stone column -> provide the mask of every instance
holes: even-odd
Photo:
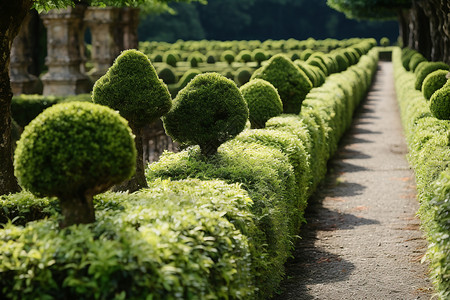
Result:
[[[82,21],[86,6],[82,5],[75,5],[77,6],[58,10],[54,10],[42,15],[43,22],[47,30],[47,52],[46,63],[49,72],[42,77],[44,88],[43,95],[73,95],[83,93],[88,93],[91,89],[92,85],[87,75],[81,73],[81,63],[83,62],[84,48],[84,29]]]
[[[29,24],[32,15],[29,13],[24,20],[19,34],[16,36],[12,45],[10,65],[10,75],[12,91],[14,95],[39,93],[39,79],[27,71],[32,61],[32,55],[29,40],[30,31]]]
[[[116,34],[117,28],[120,28],[119,17],[120,9],[111,7],[102,8],[100,7],[88,7],[85,13],[84,20],[86,25],[90,28],[92,36],[92,48],[91,57],[94,67],[89,73],[89,75],[93,81],[95,81],[105,74],[108,69],[112,64],[114,60],[120,53],[120,47],[121,42]]]
[[[138,49],[138,39],[137,30],[139,22],[139,12],[140,12],[139,8],[134,8],[126,7],[122,8],[120,17],[122,22],[120,29],[118,33],[123,38],[123,42],[120,46],[120,50],[134,49]]]

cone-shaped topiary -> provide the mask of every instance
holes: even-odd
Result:
[[[450,74],[449,71],[445,70],[437,70],[427,75],[427,76],[424,81],[422,86],[422,90],[424,97],[428,100],[429,100],[435,91],[441,88],[446,84],[447,80],[447,74]]]
[[[234,82],[217,73],[205,73],[196,76],[185,88],[180,91],[174,100],[173,107],[169,113],[163,117],[164,126],[167,134],[171,136],[174,140],[185,145],[200,145],[201,151],[204,155],[211,155],[217,152],[217,148],[224,142],[232,138],[238,134],[244,129],[248,116],[248,108],[239,90]]]
[[[256,70],[253,74],[251,78],[252,79],[260,78],[270,82],[277,90],[283,103],[283,113],[291,113],[298,114],[301,109],[301,104],[310,90],[311,90],[313,85],[305,73],[293,64],[287,57],[282,54],[277,54],[268,61],[268,64]]]
[[[132,134],[126,120],[113,110],[107,107],[90,103],[73,102],[54,105],[43,112],[26,127],[18,143],[14,161],[15,167],[15,174],[21,186],[38,196],[56,196],[60,199],[62,213],[65,217],[61,227],[82,223],[90,223],[94,221],[95,217],[92,199],[94,195],[105,191],[112,186],[130,178],[135,170],[136,152]]]
[[[435,92],[430,99],[430,110],[433,115],[438,119],[443,120],[450,120],[450,80],[448,80],[446,84],[440,89]]]
[[[119,55],[106,74],[95,83],[92,97],[94,102],[100,104],[108,106],[119,111],[120,114],[127,119],[136,137],[135,140],[137,152],[136,171],[135,175],[131,180],[116,188],[118,190],[128,191],[133,192],[147,185],[145,178],[143,162],[142,131],[143,126],[151,123],[169,111],[171,107],[171,97],[166,85],[158,77],[155,70],[147,56],[136,50],[126,50]]]
[[[415,88],[417,90],[422,90],[422,86],[423,82],[427,75],[437,70],[449,70],[450,68],[446,63],[442,62],[427,62],[423,64],[420,69],[416,75]]]
[[[269,82],[262,79],[254,79],[242,86],[240,90],[248,106],[249,112],[249,118],[252,128],[264,128],[267,121],[271,118],[280,115],[283,111],[283,106],[279,94],[273,85]]]

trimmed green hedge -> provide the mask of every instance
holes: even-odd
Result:
[[[409,149],[409,161],[415,172],[420,209],[419,213],[423,227],[427,234],[429,245],[427,256],[430,261],[431,275],[440,299],[450,299],[450,240],[449,236],[450,228],[450,207],[449,203],[450,189],[450,153],[449,142],[450,122],[436,119],[430,112],[429,105],[421,92],[415,89],[416,75],[405,70],[402,64],[403,58],[399,48],[394,50],[393,57],[397,98],[400,104],[402,120]]]

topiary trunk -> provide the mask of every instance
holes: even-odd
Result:
[[[72,195],[72,197],[60,197],[60,205],[62,214],[64,217],[64,219],[60,225],[60,228],[64,228],[72,225],[79,224],[87,224],[95,222],[95,215],[93,203],[93,196],[91,195],[81,194],[83,195]]]
[[[135,136],[135,146],[137,151],[136,166],[136,171],[132,178],[114,187],[112,191],[127,191],[130,193],[137,191],[143,188],[147,188],[148,186],[145,176],[144,165],[143,153],[142,130],[143,127],[139,127],[129,122],[129,125],[132,131]]]

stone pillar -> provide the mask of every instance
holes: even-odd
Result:
[[[93,81],[95,81],[105,74],[108,69],[112,64],[114,60],[120,53],[120,47],[121,42],[118,35],[116,34],[117,28],[122,27],[119,21],[119,17],[120,9],[111,7],[102,8],[100,7],[88,7],[85,13],[84,20],[86,25],[90,28],[92,37],[92,48],[91,57],[94,67],[89,73],[89,75]]]
[[[49,72],[42,77],[44,88],[43,95],[72,95],[90,92],[92,85],[87,75],[81,73],[81,65],[83,61],[84,51],[84,27],[82,21],[86,6],[82,5],[77,5],[74,7],[69,7],[65,9],[54,10],[42,15],[43,22],[47,30],[47,52],[46,63]]]
[[[24,20],[20,32],[15,38],[13,42],[11,51],[10,70],[11,87],[14,95],[39,93],[39,79],[27,71],[32,61],[32,55],[29,40],[30,31],[29,24],[32,15],[29,13]]]
[[[139,8],[134,8],[126,7],[121,9],[121,17],[122,25],[118,33],[119,35],[123,37],[123,41],[120,47],[121,50],[134,49],[138,49],[138,39],[137,30],[139,22],[139,12],[140,12]]]

